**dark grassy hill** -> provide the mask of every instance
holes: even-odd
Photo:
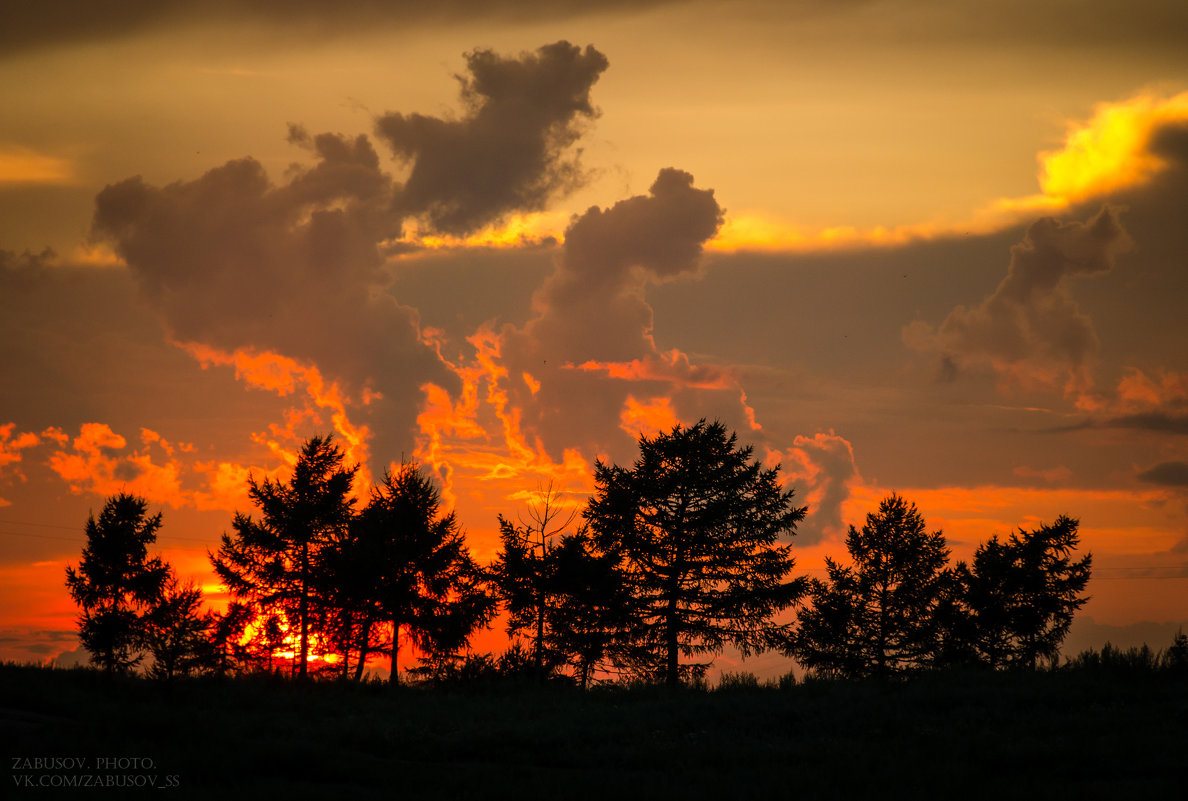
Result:
[[[571,688],[487,687],[450,690],[255,679],[199,679],[166,685],[129,677],[111,680],[97,672],[0,665],[0,716],[8,798],[97,797],[251,798],[588,799],[638,798],[793,799],[984,798],[1171,799],[1188,797],[1188,682],[1172,676],[1075,673],[933,675],[895,685],[814,682],[786,688],[742,687],[720,691],[606,688],[584,693]],[[94,789],[101,782],[145,783],[145,789]],[[85,759],[82,769],[45,760]],[[89,787],[53,787],[67,781],[90,782]]]

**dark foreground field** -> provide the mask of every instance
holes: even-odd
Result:
[[[783,689],[742,687],[731,690],[602,689],[584,694],[572,689],[493,688],[452,691],[320,683],[303,686],[268,680],[197,680],[168,686],[135,679],[109,680],[98,673],[0,665],[0,711],[7,778],[3,798],[181,797],[262,799],[410,797],[422,799],[815,798],[1041,798],[1188,799],[1188,682],[1164,676],[1112,676],[1060,673],[1025,675],[939,675],[893,686],[811,683]],[[143,784],[146,789],[96,789],[103,783]],[[89,785],[53,789],[74,780]],[[62,760],[85,759],[81,769]]]

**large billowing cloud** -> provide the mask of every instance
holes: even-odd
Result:
[[[1085,223],[1043,218],[1031,225],[1023,242],[1012,248],[1008,273],[993,293],[975,307],[957,306],[936,329],[921,321],[904,328],[904,340],[915,349],[942,353],[947,368],[987,361],[998,372],[1023,382],[1055,383],[1063,377],[1067,389],[1080,390],[1089,387],[1091,369],[1099,344],[1092,322],[1067,292],[1068,279],[1110,271],[1118,254],[1130,248],[1130,240],[1113,210],[1105,208]]]
[[[299,126],[290,126],[290,142],[311,152],[313,165],[292,168],[286,184],[274,184],[260,163],[250,158],[231,161],[194,180],[156,187],[137,177],[106,187],[96,199],[93,230],[125,260],[147,298],[158,308],[173,339],[207,345],[226,351],[270,351],[314,364],[355,398],[383,398],[371,407],[378,437],[376,454],[387,458],[406,449],[426,383],[456,390],[459,382],[422,338],[416,311],[397,302],[385,289],[391,277],[385,262],[384,243],[400,236],[407,216],[425,213],[430,224],[461,232],[513,212],[531,210],[577,181],[579,169],[566,152],[578,134],[575,118],[594,115],[587,94],[607,62],[600,53],[561,42],[511,60],[482,50],[468,56],[469,77],[461,79],[470,114],[459,122],[388,113],[376,122],[381,135],[412,168],[403,186],[382,168],[379,155],[367,136],[310,135]]]
[[[517,399],[526,409],[526,422],[555,450],[578,430],[588,446],[603,448],[622,438],[623,415],[632,397],[637,405],[646,398],[669,396],[683,388],[733,389],[731,405],[737,412],[738,389],[715,368],[694,365],[680,352],[659,353],[652,336],[652,310],[644,296],[649,285],[697,273],[703,248],[721,225],[723,212],[711,190],[696,188],[692,174],[669,168],[661,170],[647,193],[622,200],[607,209],[591,208],[569,225],[555,271],[534,295],[535,317],[524,326],[504,328],[504,354],[514,373],[529,372],[542,383],[539,391],[517,388]],[[713,405],[697,405],[696,416],[715,416]]]
[[[608,64],[606,57],[590,46],[584,50],[567,42],[558,42],[517,58],[506,58],[486,49],[467,54],[468,76],[459,76],[467,115],[460,119],[445,119],[417,114],[388,113],[377,119],[377,133],[401,159],[412,163],[411,171],[396,196],[396,211],[407,216],[424,214],[435,229],[450,234],[467,234],[511,211],[543,210],[547,201],[579,185],[585,179],[577,155],[566,155],[581,133],[581,122],[593,119],[597,113],[590,100],[590,89]]]
[[[643,295],[646,285],[696,272],[704,244],[713,237],[722,222],[723,212],[710,190],[695,188],[691,174],[672,168],[661,170],[647,194],[628,198],[605,210],[595,207],[588,210],[568,228],[557,271],[538,292],[534,302],[540,314],[526,327],[526,334],[542,357],[579,364],[590,360],[619,362],[656,355],[651,337],[652,313]]]

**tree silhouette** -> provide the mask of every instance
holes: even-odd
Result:
[[[620,569],[618,555],[598,552],[589,536],[588,528],[563,536],[551,553],[550,592],[553,598],[548,638],[549,650],[572,665],[574,677],[583,689],[587,687],[595,669],[608,662],[622,661],[623,633],[631,630],[634,607],[634,599]]]
[[[470,555],[454,512],[441,513],[439,491],[415,464],[407,464],[390,474],[374,489],[369,503],[359,516],[352,540],[363,560],[355,563],[371,567],[361,572],[360,593],[370,598],[375,619],[390,623],[391,683],[399,683],[397,659],[402,631],[420,650],[430,654],[451,653],[465,646],[476,629],[490,621],[497,603],[485,586],[483,573]]]
[[[200,612],[202,592],[190,582],[182,585],[171,571],[160,597],[145,616],[144,645],[154,659],[147,672],[153,677],[168,680],[213,667],[215,660],[215,651],[210,636],[210,629],[214,622],[213,615]]]
[[[778,468],[764,469],[751,459],[751,447],[736,448],[736,439],[721,423],[701,421],[692,427],[677,426],[669,433],[639,438],[640,456],[631,469],[596,462],[594,495],[584,513],[600,553],[618,561],[633,599],[631,628],[623,634],[631,646],[631,658],[638,670],[674,685],[705,666],[681,664],[681,656],[718,653],[729,642],[745,654],[774,645],[779,629],[770,618],[796,601],[805,589],[803,580],[783,582],[794,565],[789,546],[775,544],[781,534],[792,534],[807,510],[792,506],[792,492],[779,489]]]
[[[978,548],[969,567],[960,564],[958,571],[964,586],[964,602],[968,617],[964,636],[979,659],[992,667],[1034,667],[1039,659],[1055,657],[1076,613],[1089,599],[1082,595],[1090,577],[1091,553],[1075,561],[1073,555],[1079,542],[1077,519],[1061,516],[1052,524],[1029,531],[1021,529],[1002,542],[996,535]]]
[[[806,668],[827,675],[883,677],[931,665],[939,649],[941,627],[937,611],[952,576],[946,569],[949,552],[941,531],[928,533],[917,509],[895,493],[882,500],[876,513],[869,514],[860,532],[851,525],[845,542],[854,565],[844,567],[827,557],[828,581],[814,580],[811,584],[809,604],[799,614],[799,626],[789,642],[788,651]]]
[[[121,494],[108,498],[97,520],[92,514],[84,527],[87,538],[77,570],[67,566],[66,583],[72,598],[83,610],[78,621],[80,640],[91,655],[91,662],[104,668],[109,674],[129,669],[141,661],[144,642],[144,614],[160,599],[170,568],[158,557],[148,558],[148,547],[154,543],[161,524],[161,514],[147,515],[147,501],[130,494]]]
[[[577,510],[564,511],[559,492],[551,484],[538,490],[518,526],[500,515],[498,519],[502,547],[492,571],[494,583],[508,610],[508,633],[514,636],[526,631],[532,631],[532,660],[538,680],[543,681],[563,660],[560,655],[550,651],[547,641],[556,622],[556,561],[554,553],[558,536],[568,528],[577,516]]]
[[[321,563],[324,549],[345,530],[353,515],[353,500],[349,494],[357,467],[343,467],[343,452],[326,436],[307,439],[299,455],[288,483],[266,479],[261,484],[249,477],[249,496],[261,511],[260,522],[238,512],[233,522],[234,536],[224,533],[218,554],[210,557],[216,573],[235,598],[247,599],[265,612],[282,616],[289,632],[298,631],[298,652],[295,670],[301,678],[307,675],[311,629],[324,610],[318,607],[327,590]]]

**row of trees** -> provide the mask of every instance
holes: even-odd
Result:
[[[429,671],[450,669],[475,634],[505,608],[509,633],[526,644],[514,653],[540,679],[564,673],[585,686],[599,672],[677,683],[699,675],[728,643],[744,653],[780,649],[817,674],[879,677],[941,664],[980,663],[995,667],[1029,666],[1055,652],[1083,598],[1090,559],[1073,560],[1077,523],[1070,519],[982,545],[970,565],[948,566],[949,551],[940,532],[928,533],[916,508],[893,494],[847,539],[852,565],[828,561],[827,581],[790,578],[795,564],[787,541],[806,512],[780,484],[778,468],[764,469],[722,424],[702,422],[650,438],[640,437],[640,456],[631,467],[596,463],[594,493],[580,513],[548,486],[517,522],[499,518],[502,547],[494,564],[483,568],[470,556],[455,514],[442,512],[439,491],[415,465],[403,465],[377,485],[361,510],[349,493],[356,471],[329,437],[307,440],[288,482],[249,480],[249,494],[259,515],[238,514],[210,560],[232,597],[224,614],[200,613],[197,589],[178,586],[167,564],[146,555],[161,521],[138,499],[118,495],[87,525],[88,543],[78,570],[68,569],[68,586],[83,610],[79,632],[94,661],[111,670],[126,669],[148,650],[158,675],[171,675],[200,665],[219,670],[286,670],[304,677],[313,663],[340,676],[360,678],[370,656],[387,651],[395,683],[401,642],[415,643]],[[798,625],[780,614],[801,604]]]
[[[883,500],[877,512],[870,514],[861,530],[850,527],[845,543],[852,563],[844,566],[827,557],[827,579],[811,582],[807,606],[799,613],[799,625],[784,649],[804,666],[820,674],[850,677],[884,676],[936,666],[981,664],[991,668],[1035,667],[1039,660],[1055,658],[1076,612],[1088,599],[1083,595],[1090,576],[1091,554],[1076,560],[1078,520],[1061,516],[1052,524],[1018,532],[1001,541],[997,535],[976,549],[972,562],[949,567],[950,552],[941,531],[929,532],[915,505],[894,494]]]

